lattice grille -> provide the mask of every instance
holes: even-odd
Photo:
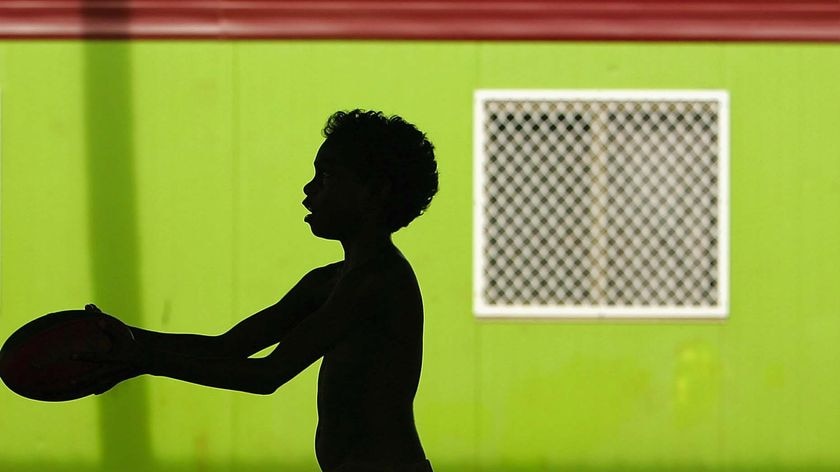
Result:
[[[492,312],[494,307],[601,307],[605,314],[625,308],[705,308],[721,306],[721,194],[721,104],[716,99],[487,99],[482,100],[478,109],[478,173],[481,177],[480,233],[478,301],[485,311]]]

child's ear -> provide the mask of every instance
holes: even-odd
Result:
[[[383,203],[390,197],[392,186],[391,180],[384,176],[379,176],[373,179],[368,187],[367,192],[369,197],[378,203]]]
[[[371,182],[366,191],[365,206],[369,212],[378,214],[385,210],[390,199],[392,185],[390,179],[384,178],[378,178]]]

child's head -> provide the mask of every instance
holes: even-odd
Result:
[[[424,133],[398,116],[386,117],[382,112],[357,110],[346,112],[339,111],[330,116],[323,130],[326,140],[324,144],[334,150],[341,164],[348,169],[372,191],[387,189],[388,194],[384,204],[384,225],[391,234],[405,227],[418,216],[424,213],[438,189],[438,175],[433,146]]]

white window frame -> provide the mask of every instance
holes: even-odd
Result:
[[[527,320],[566,319],[652,319],[689,320],[719,320],[728,318],[729,311],[729,93],[725,90],[614,90],[480,89],[474,91],[473,134],[473,311],[476,318],[483,319]],[[483,238],[485,197],[483,190],[485,185],[484,165],[485,117],[484,103],[491,100],[531,101],[550,100],[621,101],[626,100],[663,101],[710,100],[717,101],[719,105],[719,126],[718,143],[719,147],[718,206],[718,242],[719,246],[718,273],[719,304],[715,306],[697,307],[663,306],[649,307],[583,305],[563,306],[489,305],[482,299],[482,292],[485,282],[482,268],[484,242]]]

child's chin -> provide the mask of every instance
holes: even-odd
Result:
[[[326,229],[321,227],[317,223],[313,225],[312,220],[308,221],[312,234],[315,236],[323,239],[336,240],[338,239],[338,236]]]

